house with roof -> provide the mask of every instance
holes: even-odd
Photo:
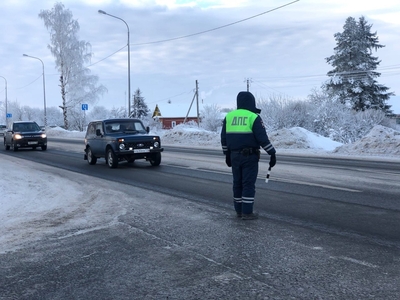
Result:
[[[166,104],[169,106],[165,116],[161,111],[160,107],[156,103],[156,106],[153,112],[152,117],[154,120],[158,120],[162,125],[162,129],[171,129],[180,124],[186,123],[192,121],[197,123],[200,122],[200,117],[193,114],[197,114],[196,112],[192,112],[184,111],[181,106],[171,107],[171,104]]]

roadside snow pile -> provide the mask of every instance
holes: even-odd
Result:
[[[85,136],[85,132],[75,131],[69,131],[64,129],[64,128],[59,127],[55,127],[53,128],[46,128],[46,132],[47,136],[56,137],[63,138],[61,137],[70,138],[82,138],[82,140]]]
[[[294,127],[286,130],[286,128],[271,132],[268,135],[272,143],[277,150],[282,149],[298,149],[296,150],[305,149],[320,150],[327,151],[331,151],[343,144],[333,141],[330,139],[309,131],[303,128],[299,127]]]
[[[274,146],[278,151],[283,149],[296,150],[331,151],[343,144],[334,141],[300,127],[294,127],[289,129],[282,129],[268,133],[269,138]],[[178,144],[182,145],[207,146],[221,148],[220,139],[220,133],[210,132],[197,127],[178,126],[170,130],[165,130],[161,135],[162,143],[173,145]]]
[[[220,140],[220,134],[215,132],[211,132],[197,127],[187,127],[179,125],[170,130],[164,130],[162,136],[161,135],[162,144],[178,144],[183,145],[202,146],[221,147]]]
[[[341,154],[376,155],[391,155],[395,156],[400,155],[400,132],[384,126],[378,125],[373,127],[371,131],[364,137],[357,141],[351,144],[346,144],[339,147],[332,152]]]

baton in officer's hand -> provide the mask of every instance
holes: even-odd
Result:
[[[271,167],[269,167],[268,170],[265,181],[265,183],[269,183],[268,182],[270,175],[271,171]]]

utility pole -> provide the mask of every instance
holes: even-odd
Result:
[[[249,92],[249,90],[251,79],[248,78],[245,80],[247,84],[247,92]]]
[[[195,83],[196,84],[195,93],[194,95],[191,103],[185,118],[184,121],[185,124],[188,117],[190,111],[194,100],[196,97],[197,107],[197,118],[198,128],[199,126],[200,121],[199,118],[199,109],[198,92],[198,80],[196,80]]]
[[[197,118],[198,128],[200,123],[199,116],[199,104],[198,89],[198,80],[196,80],[196,94],[197,110]]]

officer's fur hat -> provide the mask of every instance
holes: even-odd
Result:
[[[251,93],[247,91],[241,91],[237,96],[237,109],[245,109],[253,112],[258,114],[262,111],[260,109],[256,108],[256,103],[255,98],[252,93]]]

